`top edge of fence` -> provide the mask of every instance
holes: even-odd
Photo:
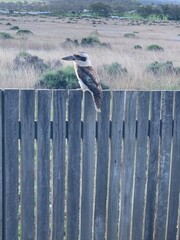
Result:
[[[61,92],[80,92],[83,90],[79,89],[47,89],[35,88],[37,89],[29,88],[0,88],[0,91],[4,92],[9,91],[33,91],[37,92],[42,91]],[[176,90],[165,90],[167,89],[161,90],[155,89],[153,90],[149,89],[151,90],[145,89],[118,89],[114,90],[110,89],[104,89],[101,91],[105,92],[109,92],[113,93],[118,92],[163,92],[161,93],[166,92],[180,92],[180,89]]]

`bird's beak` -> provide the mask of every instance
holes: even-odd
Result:
[[[72,61],[76,60],[75,56],[66,56],[68,57],[63,57],[62,60],[71,61]]]

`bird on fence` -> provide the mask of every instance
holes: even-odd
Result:
[[[70,56],[64,57],[61,59],[68,61],[73,61],[76,75],[79,81],[79,84],[81,88],[83,91],[87,91],[88,89],[92,95],[94,102],[96,111],[100,112],[101,110],[102,93],[102,89],[99,81],[98,76],[96,72],[92,67],[90,58],[88,54],[84,52],[79,52]]]

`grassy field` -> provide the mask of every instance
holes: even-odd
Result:
[[[107,85],[112,89],[179,89],[180,85],[180,73],[171,72],[170,74],[165,71],[160,74],[154,74],[146,70],[148,65],[155,61],[160,62],[172,61],[174,68],[180,67],[180,22],[152,21],[120,19],[88,19],[66,18],[34,16],[25,16],[19,17],[9,16],[0,16],[0,22],[1,32],[9,33],[14,39],[0,39],[0,87],[5,88],[9,87],[28,88],[34,87],[41,76],[42,72],[38,71],[33,68],[25,66],[15,67],[14,60],[20,52],[25,51],[32,55],[36,55],[46,63],[59,62],[59,67],[62,65],[72,64],[61,61],[62,57],[80,50],[85,51],[90,55],[94,68],[98,70],[101,69],[99,73],[101,81]],[[75,47],[77,46],[65,47],[61,44],[68,38],[80,40],[84,37],[91,35],[92,33],[96,34],[101,42],[110,43],[111,48],[98,46],[90,47]],[[109,74],[101,68],[104,64],[109,65],[114,62],[118,63],[127,70],[127,74]],[[16,35],[18,30],[10,30],[13,26],[17,26],[23,30],[29,30],[34,34],[24,37]],[[147,47],[152,44],[156,44],[162,47],[165,51],[148,51]],[[139,45],[143,49],[135,49],[134,45]]]

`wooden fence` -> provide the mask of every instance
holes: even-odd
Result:
[[[0,240],[49,240],[79,240],[117,240],[180,240],[180,205],[179,201],[180,183],[180,91],[150,91],[103,91],[102,112],[96,115],[90,93],[86,93],[84,97],[81,91],[72,91],[68,93],[63,90],[52,91],[48,90],[5,90],[0,92],[0,231]]]

